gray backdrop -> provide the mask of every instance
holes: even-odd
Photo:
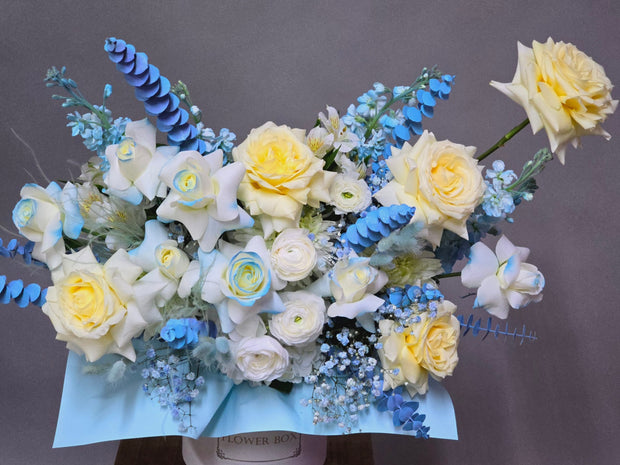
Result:
[[[612,82],[620,83],[620,4],[615,0],[434,1],[430,2],[402,1],[232,1],[138,2],[1,1],[0,35],[2,188],[0,223],[13,230],[10,214],[21,186],[30,181],[29,170],[42,185],[29,150],[12,134],[11,128],[30,145],[50,179],[65,179],[82,162],[90,155],[65,127],[65,111],[53,100],[41,81],[48,65],[66,66],[85,94],[98,103],[104,83],[112,83],[115,91],[109,103],[115,114],[143,118],[143,109],[103,51],[104,38],[114,35],[136,45],[169,79],[188,82],[209,126],[228,127],[242,139],[249,130],[268,120],[308,129],[327,103],[342,111],[377,80],[391,86],[410,82],[422,67],[436,64],[457,77],[452,97],[438,106],[436,117],[425,125],[440,137],[485,149],[525,116],[521,109],[487,84],[492,79],[506,82],[513,77],[517,57],[516,42],[544,41],[548,36],[573,43],[603,64]],[[511,313],[511,326],[529,325],[541,339],[525,345],[466,336],[460,347],[461,362],[453,378],[445,380],[456,408],[460,437],[459,442],[375,435],[373,441],[376,463],[545,464],[615,463],[620,455],[619,342],[618,202],[620,198],[620,114],[615,114],[604,126],[616,139],[586,138],[583,150],[568,150],[566,167],[554,162],[540,177],[541,187],[533,203],[520,207],[515,224],[504,229],[514,243],[531,248],[531,259],[546,275],[547,287],[543,302]],[[0,325],[0,464],[112,464],[117,443],[51,450],[67,349],[55,340],[50,322],[38,309],[2,305]],[[517,170],[547,140],[544,134],[522,133],[497,155]],[[34,274],[14,261],[0,260],[0,274],[47,284],[46,274]],[[465,291],[455,282],[444,285],[445,292],[467,312],[472,300],[459,300]]]

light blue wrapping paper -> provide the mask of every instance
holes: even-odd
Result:
[[[217,437],[255,431],[284,430],[307,434],[330,435],[343,434],[338,425],[312,424],[312,408],[302,406],[300,400],[310,398],[311,386],[303,384],[296,385],[288,395],[266,386],[252,387],[245,383],[235,385],[223,375],[216,374],[204,375],[206,382],[199,396],[192,404],[192,422],[197,431],[195,435],[178,432],[178,423],[172,419],[167,408],[161,406],[142,391],[143,380],[138,373],[129,373],[117,387],[110,386],[101,375],[84,374],[82,369],[85,363],[83,358],[69,352],[54,447],[75,446],[104,441],[156,436],[186,435],[192,437],[199,435]],[[428,394],[414,399],[420,402],[419,412],[427,415],[425,425],[430,426],[430,436],[435,438],[458,439],[453,405],[448,393],[439,383],[431,381]],[[411,434],[393,426],[391,412],[380,412],[372,407],[360,416],[359,429],[354,432],[376,433]]]

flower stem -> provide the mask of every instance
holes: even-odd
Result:
[[[455,277],[459,277],[461,276],[461,272],[454,272],[450,273],[445,273],[436,275],[431,278],[436,281],[443,278]]]
[[[529,119],[527,118],[522,122],[516,126],[507,133],[496,143],[484,153],[477,157],[478,161],[481,161],[487,157],[496,150],[501,147],[519,132],[529,124]]]

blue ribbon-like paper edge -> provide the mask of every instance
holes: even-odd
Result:
[[[249,432],[280,430],[317,435],[340,435],[344,431],[335,424],[313,424],[312,407],[301,405],[301,399],[310,399],[312,386],[302,383],[295,385],[291,393],[285,394],[265,386],[252,387],[245,383],[234,385],[231,380],[220,374],[204,374],[206,382],[197,399],[192,402],[192,421],[196,434],[179,433],[177,421],[173,420],[167,408],[160,405],[142,391],[144,381],[138,372],[129,373],[119,385],[113,386],[106,382],[102,375],[86,374],[82,370],[86,363],[84,358],[70,352],[68,359],[54,445],[60,447],[76,446],[99,442],[144,437],[185,435],[191,437],[203,436],[218,437]],[[426,415],[425,425],[430,427],[429,435],[434,438],[458,440],[454,408],[449,395],[442,385],[430,380],[428,394],[414,398],[420,403],[418,411]],[[373,433],[412,434],[392,425],[392,412],[380,412],[372,406],[360,415],[358,427],[353,432]]]

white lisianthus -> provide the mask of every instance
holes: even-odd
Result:
[[[330,188],[331,203],[335,206],[335,214],[358,213],[366,209],[371,204],[372,194],[368,186],[364,180],[355,178],[341,174],[338,174],[335,178]]]
[[[288,367],[289,363],[289,355],[279,342],[269,336],[261,336],[242,339],[236,347],[234,356],[237,368],[239,369],[244,379],[255,382],[270,382],[278,378],[284,374]]]
[[[272,316],[269,326],[271,334],[284,343],[290,346],[303,346],[315,340],[321,333],[325,320],[325,301],[320,297],[308,292],[300,291],[299,292],[285,293],[281,294],[285,307],[285,311]]]
[[[164,197],[166,193],[166,187],[159,178],[159,173],[164,164],[178,152],[178,147],[156,146],[156,128],[146,119],[128,123],[125,130],[125,138],[118,144],[111,145],[106,148],[105,155],[109,165],[109,170],[105,172],[103,178],[107,187],[105,192],[123,199],[137,206],[142,200],[144,194],[151,201],[155,196]]]
[[[57,339],[67,342],[68,349],[84,355],[88,361],[94,362],[107,353],[117,353],[133,361],[136,357],[132,342],[133,338],[139,336],[146,327],[161,320],[161,316],[155,307],[140,307],[135,297],[133,285],[143,269],[131,263],[125,250],[119,250],[102,265],[98,263],[90,248],[87,247],[74,254],[64,255],[60,266],[52,271],[53,286],[49,288],[42,310],[50,319],[58,334]]]
[[[12,215],[13,222],[24,237],[34,242],[33,257],[46,264],[52,270],[59,265],[65,252],[63,233],[68,237],[75,239],[80,235],[84,222],[79,209],[76,186],[68,182],[62,190],[56,183],[51,182],[46,189],[35,184],[27,184],[22,187],[20,194],[22,198],[15,206]]]
[[[317,255],[316,250],[306,231],[298,228],[291,228],[284,230],[277,236],[272,245],[270,255],[273,268],[277,275],[282,279],[289,282],[298,281],[306,277],[311,273],[315,266],[317,261]]]
[[[195,151],[180,152],[161,169],[160,178],[171,190],[156,212],[162,218],[179,221],[185,226],[191,235],[199,244],[201,249],[207,252],[213,249],[222,232],[252,226],[253,220],[237,203],[237,189],[245,173],[242,163],[233,163],[223,166],[223,152],[218,150],[205,156]]]
[[[518,64],[512,83],[501,83],[491,80],[491,85],[524,108],[534,134],[544,128],[549,139],[551,150],[557,155],[560,162],[564,163],[566,147],[571,144],[575,147],[580,146],[580,137],[584,135],[602,135],[606,140],[612,136],[599,126],[617,109],[618,100],[612,100],[611,91],[613,87],[602,66],[570,43],[556,42],[549,38],[544,44],[533,40],[532,49],[518,42]]]
[[[476,300],[474,306],[483,308],[491,314],[502,319],[507,318],[510,307],[516,309],[523,308],[531,302],[539,302],[542,298],[542,292],[545,282],[544,277],[535,266],[525,262],[529,254],[529,249],[515,246],[503,235],[497,243],[495,253],[482,242],[475,243],[471,249],[469,261],[461,273],[461,280],[464,286],[470,288],[478,288]]]

